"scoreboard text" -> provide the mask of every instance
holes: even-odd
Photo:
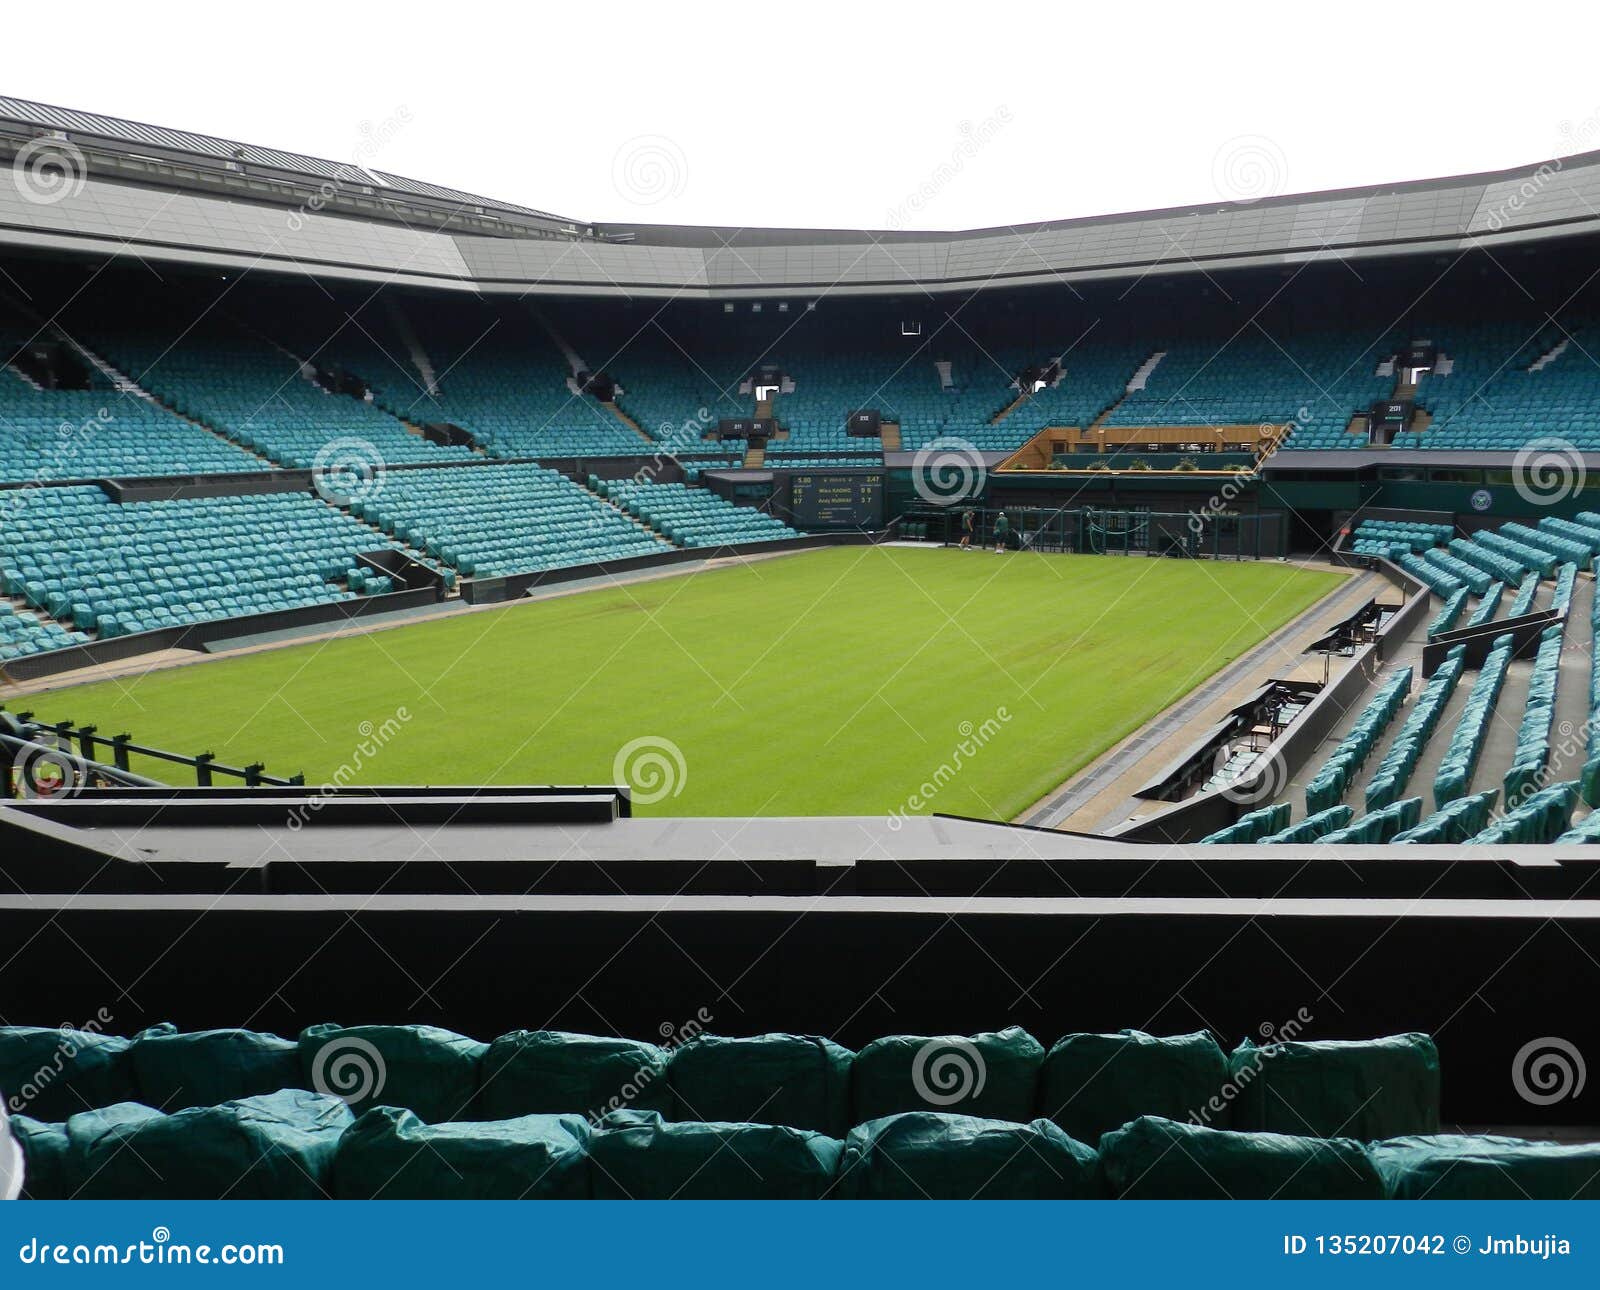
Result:
[[[851,528],[880,529],[883,522],[883,473],[876,471],[849,472],[796,472],[791,478],[791,506],[796,524],[803,529]]]

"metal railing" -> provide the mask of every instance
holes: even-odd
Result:
[[[197,787],[212,786],[218,777],[240,780],[247,787],[304,785],[303,772],[287,778],[266,775],[264,763],[256,762],[240,768],[218,761],[211,751],[190,755],[134,742],[130,734],[100,735],[95,725],[75,726],[69,719],[52,723],[35,720],[31,712],[10,713],[0,710],[0,783],[11,796],[54,792],[47,784],[63,776],[81,786],[98,783],[154,786],[162,782],[138,774],[131,769],[131,758],[135,756],[192,769]],[[41,771],[51,778],[45,783],[38,782]]]

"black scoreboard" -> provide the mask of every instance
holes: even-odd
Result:
[[[883,525],[884,499],[883,490],[884,477],[882,471],[828,472],[798,471],[790,476],[791,506],[796,526],[807,531],[832,528],[881,529]]]

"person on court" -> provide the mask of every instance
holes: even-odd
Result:
[[[998,515],[995,523],[996,553],[1002,553],[1006,548],[1010,532],[1010,523],[1006,513],[1002,510]]]
[[[963,512],[961,519],[962,537],[958,547],[964,550],[971,550],[974,531],[974,511],[970,507]]]

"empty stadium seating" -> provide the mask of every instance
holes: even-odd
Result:
[[[780,520],[749,507],[740,507],[704,490],[690,488],[682,484],[654,484],[628,480],[597,484],[602,494],[679,546],[698,547],[798,537],[796,531]]]
[[[71,354],[78,388],[46,388],[29,376],[18,363],[0,366],[0,484],[260,471],[268,463],[202,427],[173,414],[127,381],[114,383],[109,375],[81,357],[74,344],[52,325],[0,315],[0,360],[7,360],[34,342]]]
[[[1454,367],[1448,375],[1425,374],[1417,392],[1418,405],[1432,413],[1432,424],[1422,433],[1400,436],[1397,445],[1442,449],[1516,450],[1542,438],[1558,440],[1584,450],[1600,450],[1600,404],[1591,361],[1585,357],[1600,340],[1594,325],[1575,320],[1565,331],[1522,322],[1467,323],[1426,329]],[[1570,342],[1555,360],[1533,372],[1528,369],[1566,335]]]
[[[1234,335],[1164,346],[1165,356],[1153,370],[1144,389],[1129,393],[1106,420],[1112,426],[1281,424],[1294,426],[1287,448],[1345,448],[1365,446],[1365,440],[1348,435],[1350,417],[1392,392],[1394,379],[1375,376],[1376,365],[1385,355],[1386,346],[1364,331],[1271,335],[1255,327]]]
[[[1350,777],[1364,764],[1377,742],[1403,705],[1411,686],[1412,668],[1404,667],[1383,684],[1359,715],[1355,723],[1308,785],[1306,791],[1306,806],[1308,813],[1315,814],[1335,805],[1343,798]],[[1344,821],[1333,828],[1343,828],[1348,821]]]
[[[1501,843],[1587,842],[1600,837],[1600,824],[1587,815],[1573,825],[1574,814],[1600,801],[1600,760],[1590,748],[1582,775],[1555,785],[1548,782],[1559,769],[1573,774],[1572,722],[1560,723],[1563,746],[1555,756],[1557,692],[1564,643],[1574,624],[1560,620],[1522,647],[1522,661],[1513,669],[1513,635],[1498,634],[1475,669],[1466,665],[1466,644],[1453,644],[1407,708],[1410,666],[1387,679],[1356,712],[1304,785],[1304,814],[1296,823],[1288,800],[1258,808],[1201,841],[1214,844],[1257,841],[1342,844]],[[1579,567],[1592,567],[1600,533],[1600,515],[1586,511],[1571,518],[1541,517],[1537,524],[1509,524],[1477,530],[1471,538],[1455,537],[1448,526],[1371,518],[1357,524],[1347,547],[1353,554],[1387,559],[1414,574],[1438,596],[1426,635],[1509,624],[1541,609],[1566,616],[1578,589]],[[1432,748],[1434,812],[1424,812],[1421,798],[1404,796],[1413,774]],[[1364,788],[1364,816],[1335,811],[1370,756],[1381,754]],[[1486,768],[1479,764],[1494,722],[1516,729],[1515,745]],[[1600,712],[1600,666],[1589,664],[1585,707]],[[1600,619],[1592,607],[1581,631],[1589,649]],[[1448,738],[1434,738],[1445,710],[1454,712]],[[1451,706],[1464,678],[1469,684],[1461,703]],[[1404,719],[1390,739],[1387,728],[1404,712]],[[1506,587],[1514,582],[1517,594],[1506,604]],[[1592,720],[1578,735],[1591,741]]]
[[[0,571],[4,591],[82,632],[93,630],[104,638],[222,618],[338,601],[354,595],[345,585],[357,554],[390,545],[383,537],[308,494],[279,493],[116,504],[96,486],[77,486],[32,490],[26,500],[26,521],[0,531]]]
[[[569,388],[573,372],[549,336],[527,322],[505,321],[487,331],[447,327],[442,318],[418,317],[417,332],[430,352],[440,356],[441,366],[433,393],[415,388],[401,390],[398,397],[384,396],[386,409],[414,423],[449,423],[463,428],[491,455],[502,458],[536,458],[626,456],[655,451],[651,438],[629,427],[592,397]]]
[[[158,331],[109,330],[95,334],[96,344],[116,365],[182,415],[203,424],[278,465],[306,470],[327,463],[329,453],[352,452],[385,465],[471,459],[471,449],[430,443],[370,401],[324,390],[298,360],[265,341],[236,329],[208,322],[169,341]],[[251,468],[260,469],[263,463],[257,458]]]
[[[570,565],[653,554],[668,549],[664,540],[649,534],[616,509],[553,470],[530,464],[498,464],[456,468],[390,471],[376,496],[354,500],[352,510],[385,532],[472,577],[492,577],[545,570]]]

